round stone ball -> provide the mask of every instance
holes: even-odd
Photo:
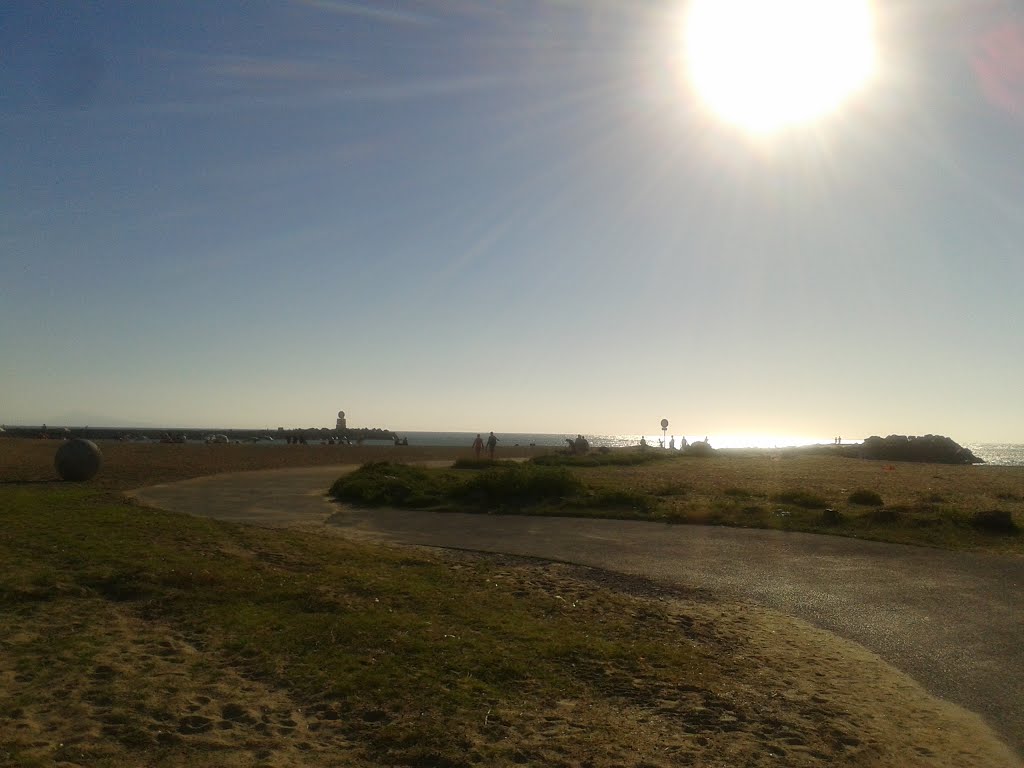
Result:
[[[54,461],[57,473],[63,480],[72,481],[86,481],[92,479],[100,470],[102,463],[102,453],[96,444],[88,440],[76,438],[64,442],[57,450]]]

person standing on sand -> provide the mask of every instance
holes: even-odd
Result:
[[[496,447],[498,440],[493,431],[490,433],[486,443],[487,448],[490,459],[494,460]]]
[[[484,443],[479,432],[472,444],[472,447],[474,451],[475,457],[478,461],[480,458],[481,452],[483,449]]]

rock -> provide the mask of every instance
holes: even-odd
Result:
[[[71,481],[86,481],[92,479],[99,471],[102,465],[102,453],[96,444],[88,440],[77,438],[64,442],[58,449],[55,455],[54,463],[57,474],[64,480]]]
[[[977,458],[970,450],[961,446],[948,437],[930,434],[923,436],[913,436],[891,435],[885,438],[874,436],[865,439],[859,448],[859,454],[861,458],[897,461],[907,461],[952,464],[970,464],[985,463],[982,459]]]

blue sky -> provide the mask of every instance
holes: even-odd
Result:
[[[655,432],[662,416],[685,434],[840,435],[941,432],[961,441],[1024,441],[1024,301],[1024,14],[1012,3],[914,0],[876,6],[879,62],[877,77],[834,115],[769,138],[752,138],[709,115],[687,85],[680,49],[684,2],[420,0],[416,2],[68,2],[4,2],[0,21],[0,421],[9,424],[138,424],[200,426],[328,426],[341,408],[354,424],[405,430]]]

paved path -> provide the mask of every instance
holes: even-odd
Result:
[[[328,503],[322,494],[343,468],[333,467],[220,475],[134,491],[141,501],[162,508],[223,519],[267,525],[329,524],[353,535],[420,545],[462,548],[562,560],[681,585],[701,587],[784,612],[862,644],[920,682],[934,694],[981,714],[1022,757],[1024,750],[1024,558],[958,553],[807,534],[697,526],[677,526],[629,521],[478,515],[392,510],[351,510]]]

